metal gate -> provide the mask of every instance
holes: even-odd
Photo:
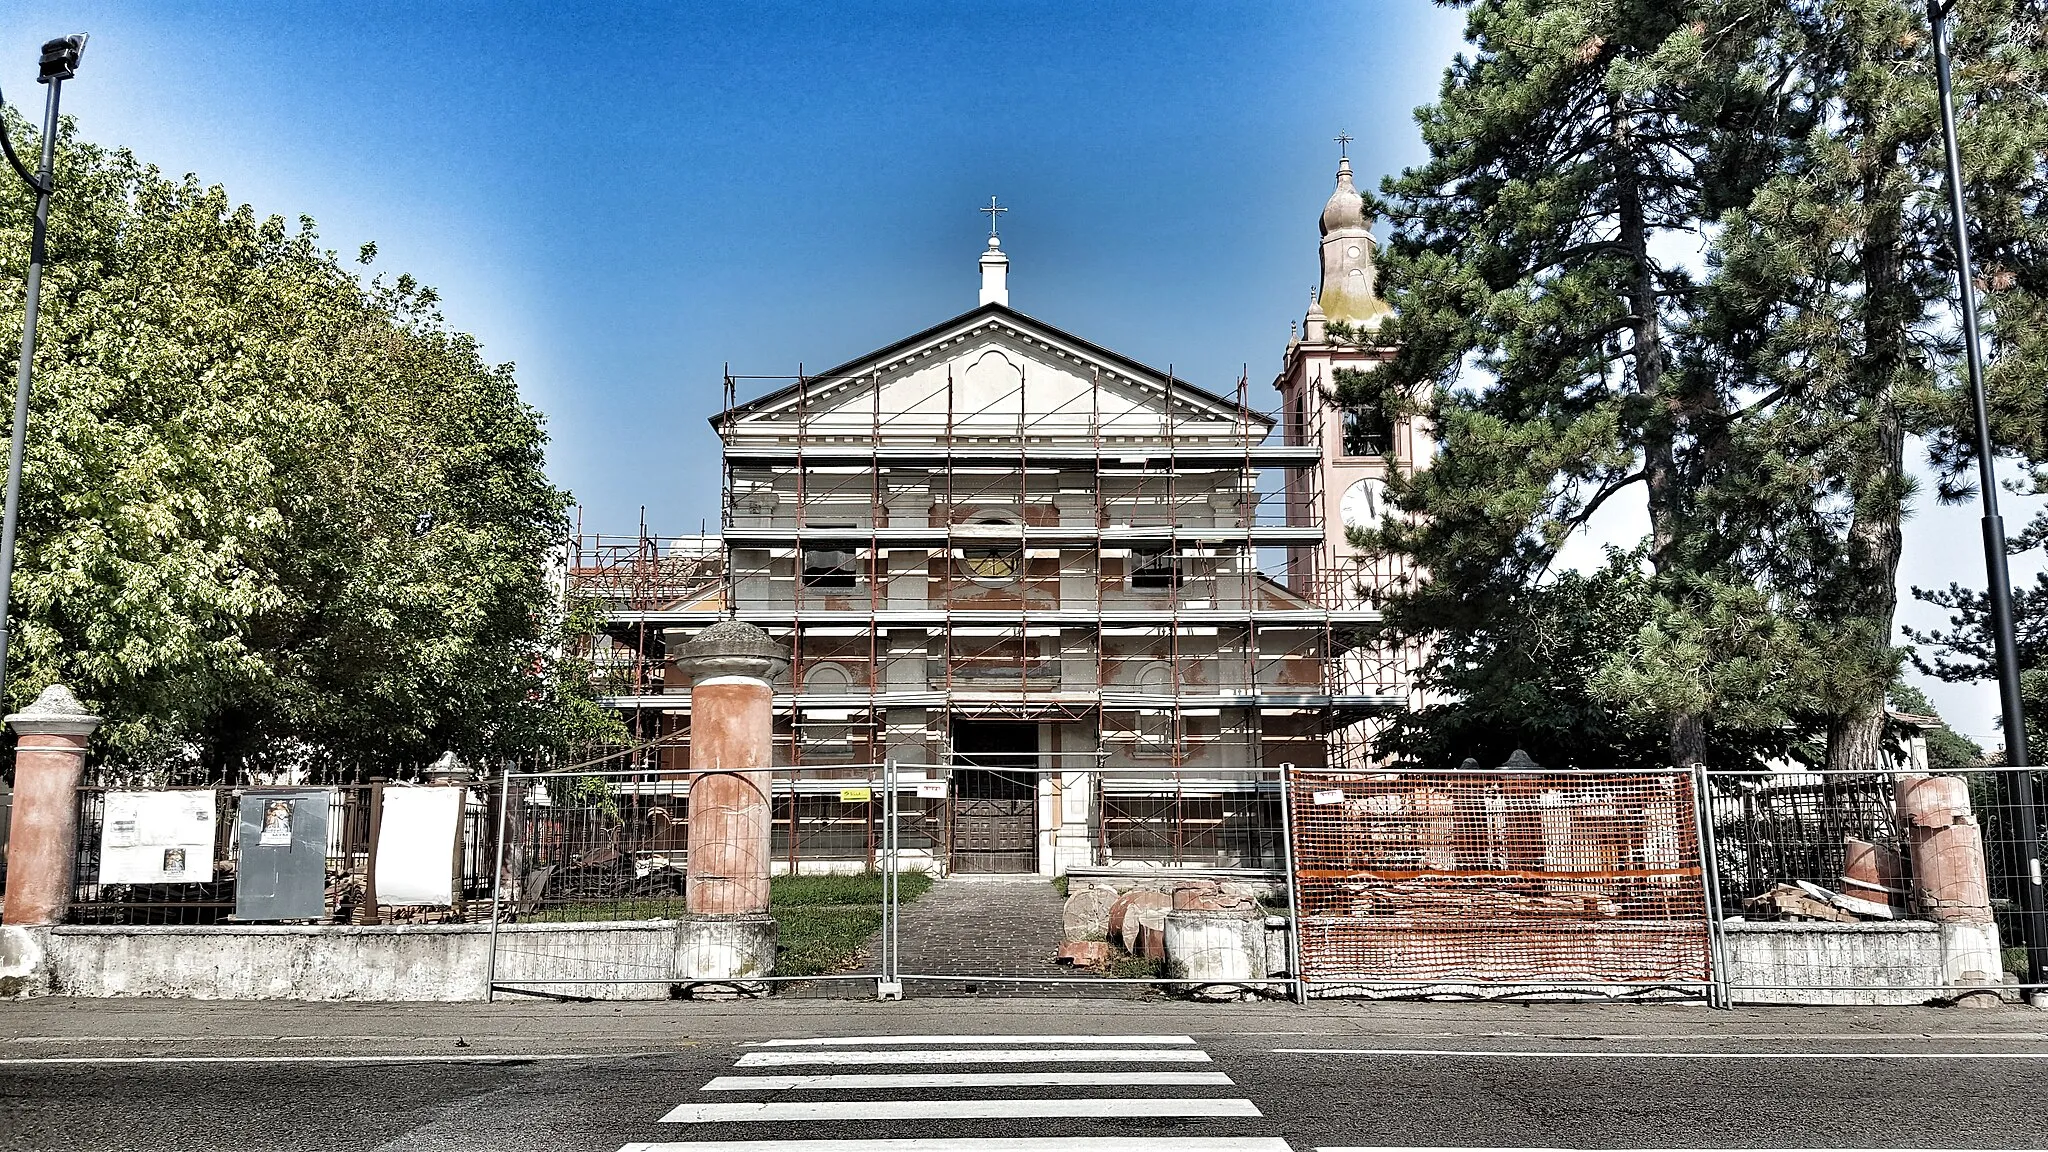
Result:
[[[868,995],[887,968],[882,857],[895,858],[900,843],[927,860],[935,851],[919,834],[918,809],[900,818],[901,804],[883,794],[897,779],[884,765],[853,765],[819,771],[776,766],[751,773],[767,788],[768,836],[745,850],[766,852],[762,870],[770,874],[770,913],[787,925],[775,973],[732,980],[695,979],[679,952],[676,925],[685,917],[691,773],[648,769],[510,773],[498,780],[486,987],[489,998],[505,992],[553,997],[641,999],[693,994],[695,987],[752,992],[795,985],[808,994]],[[803,940],[848,935],[868,943],[859,953],[823,955],[803,948]],[[813,893],[786,882],[788,878],[861,879],[861,890]]]
[[[1676,990],[1716,1000],[1712,895],[1703,866],[1699,779],[1683,772],[1546,771],[1507,768],[1434,772],[1290,771],[1286,791],[1295,857],[1295,920],[1302,995],[1499,995],[1588,990],[1609,995]]]

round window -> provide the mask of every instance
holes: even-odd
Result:
[[[962,549],[962,568],[970,578],[980,582],[1005,583],[1015,579],[1021,567],[1021,553],[1018,549],[995,547],[976,547]]]

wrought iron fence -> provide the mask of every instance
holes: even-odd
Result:
[[[379,790],[397,785],[347,784],[324,787],[328,797],[325,923],[403,923],[482,922],[489,918],[490,870],[494,849],[491,800],[481,789],[468,791],[463,810],[460,877],[451,876],[452,903],[448,906],[368,905],[369,867],[377,848],[378,833],[374,816]],[[197,925],[232,921],[239,852],[236,828],[238,799],[249,788],[161,789],[155,791],[208,792],[215,798],[212,881],[196,883],[107,883],[100,879],[106,841],[106,798],[125,789],[82,785],[77,791],[78,812],[73,895],[68,916],[70,923],[110,925]]]

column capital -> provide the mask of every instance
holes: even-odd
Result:
[[[674,650],[674,660],[696,681],[721,676],[743,676],[769,682],[790,664],[789,651],[756,626],[734,619],[724,619],[705,628]]]
[[[88,736],[103,723],[103,719],[88,712],[69,689],[61,684],[50,684],[25,711],[6,715],[3,721],[20,735]]]

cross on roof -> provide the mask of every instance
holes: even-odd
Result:
[[[999,214],[1011,210],[999,205],[996,196],[992,195],[989,206],[978,209],[990,215],[991,239],[997,238],[998,230]]]
[[[1348,132],[1340,130],[1340,133],[1333,139],[1340,144],[1340,156],[1348,158],[1348,145],[1354,138],[1349,135]]]

